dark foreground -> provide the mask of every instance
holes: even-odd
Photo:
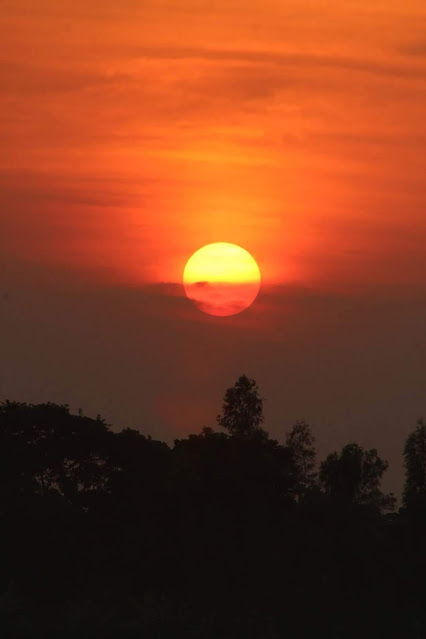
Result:
[[[269,438],[261,427],[262,407],[253,381],[242,378],[227,392],[219,422],[226,432],[207,430],[176,442],[173,448],[128,429],[114,434],[103,421],[70,414],[66,406],[5,403],[0,406],[0,498],[1,510],[0,637],[29,637],[109,637],[261,639],[310,637],[380,639],[388,637],[415,639],[426,637],[426,426],[421,422],[407,441],[405,455],[407,474],[403,509],[394,514],[392,496],[382,494],[379,483],[387,465],[376,453],[352,444],[326,458],[315,474],[315,452],[309,427],[302,422],[295,425],[283,445]]]

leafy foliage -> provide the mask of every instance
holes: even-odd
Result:
[[[393,495],[385,495],[380,489],[381,478],[388,467],[388,463],[380,458],[375,449],[366,450],[354,443],[345,446],[339,454],[335,452],[329,455],[321,465],[319,477],[326,494],[335,502],[340,505],[363,505],[379,512],[393,509],[395,501]]]
[[[93,419],[81,415],[71,415],[68,406],[51,404],[30,405],[14,402],[6,402],[0,405],[0,440],[2,455],[1,469],[7,474],[9,488],[15,490],[17,494],[33,493],[38,494],[57,493],[66,499],[87,506],[92,494],[105,489],[108,479],[107,464],[110,450],[111,434],[108,427],[100,417]]]
[[[407,508],[419,510],[425,508],[426,502],[426,423],[423,419],[419,419],[416,428],[407,438],[404,449],[404,464],[406,472],[406,478],[403,496],[404,504]]]
[[[217,418],[218,424],[228,431],[232,435],[240,437],[250,437],[265,434],[260,427],[264,420],[263,411],[263,400],[259,395],[259,391],[256,382],[243,374],[236,382],[233,387],[227,389],[222,406],[222,413]]]
[[[303,496],[306,492],[314,486],[316,475],[314,471],[316,461],[315,440],[310,427],[305,421],[301,420],[296,422],[286,436],[286,445],[290,451],[296,476],[298,493],[299,497]]]

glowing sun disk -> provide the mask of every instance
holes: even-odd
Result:
[[[253,303],[259,291],[261,278],[259,268],[253,257],[244,249],[234,244],[222,242],[207,245],[195,252],[188,261],[184,270],[183,278],[186,294],[201,310],[212,315],[225,316],[237,314],[245,309]]]

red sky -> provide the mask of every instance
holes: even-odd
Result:
[[[326,449],[353,439],[382,448],[395,460],[407,429],[425,408],[424,397],[426,232],[425,199],[426,8],[423,1],[185,0],[5,0],[1,10],[0,77],[0,292],[1,328],[0,396],[31,401],[62,401],[171,439],[214,419],[223,390],[243,371],[258,379],[268,403],[271,428],[278,437],[280,427],[299,417],[309,417]],[[235,242],[250,251],[261,266],[264,288],[253,309],[231,320],[205,317],[182,300],[181,276],[185,262],[197,248],[215,241]]]

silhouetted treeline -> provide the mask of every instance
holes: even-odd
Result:
[[[268,639],[286,637],[369,638],[396,637],[416,639],[426,637],[426,424],[421,420],[407,439],[404,451],[406,478],[402,508],[396,513],[394,496],[382,492],[380,483],[388,465],[377,453],[351,442],[318,464],[311,426],[299,420],[280,443],[270,438],[263,425],[263,403],[255,381],[243,376],[226,392],[217,426],[175,441],[173,448],[129,428],[115,433],[102,419],[70,414],[69,407],[52,404],[32,405],[7,401],[0,405],[0,637],[107,637]]]

